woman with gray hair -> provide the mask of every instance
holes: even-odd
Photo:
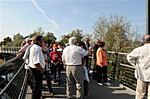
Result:
[[[62,56],[62,60],[66,66],[66,73],[67,87],[66,91],[67,95],[67,98],[73,98],[73,87],[75,83],[76,85],[76,98],[79,99],[83,99],[83,93],[84,95],[83,86],[84,88],[83,84],[84,78],[83,69],[82,62],[82,58],[88,54],[89,53],[82,48],[76,45],[77,43],[76,37],[71,37],[69,40],[69,46],[68,46],[65,48],[64,48]]]

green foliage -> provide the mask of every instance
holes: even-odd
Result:
[[[19,34],[21,33],[17,33],[17,34],[13,36],[14,43],[13,41],[14,46],[21,46],[21,44],[24,38],[22,37],[24,36]]]
[[[56,39],[56,36],[55,38],[54,33],[52,33],[48,32],[44,37],[44,39],[48,44],[49,45],[53,43],[55,43]]]
[[[60,38],[62,38],[60,41],[59,40],[60,44],[64,46],[66,44],[67,44],[70,37],[70,35],[64,35]]]
[[[77,29],[75,30],[74,30],[70,33],[66,35],[64,35],[60,38],[63,38],[60,40],[61,44],[62,45],[63,45],[67,44],[70,37],[76,37],[77,39],[77,41],[81,41],[82,37],[83,39],[82,30],[78,29]]]
[[[71,37],[73,37],[73,36],[77,38],[77,41],[81,41],[82,37],[83,37],[82,32],[82,30],[76,29],[77,30],[73,30],[70,34]]]
[[[135,46],[132,45],[136,43],[133,42],[139,42],[138,40],[139,40],[138,36],[136,37],[137,33],[138,32],[133,32],[131,26],[131,24],[129,23],[127,19],[126,19],[122,16],[112,16],[108,19],[107,19],[104,17],[100,17],[100,18],[95,27],[94,28],[94,34],[97,39],[101,39],[101,40],[105,41],[106,45],[107,46],[105,46],[107,50],[119,52],[126,52]],[[138,46],[140,45],[138,44],[140,43],[136,44]],[[133,39],[135,40],[132,39],[135,38],[136,38],[138,39]],[[131,42],[132,41],[132,44]]]
[[[40,27],[31,34],[26,37],[29,37],[31,38],[37,35],[43,35],[45,33],[43,32],[41,27]]]
[[[4,40],[0,42],[0,45],[4,45],[4,46],[8,44],[6,43],[12,42],[12,39],[9,37],[7,37],[3,39]]]

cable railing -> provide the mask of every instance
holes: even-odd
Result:
[[[24,60],[20,58],[16,57],[15,57],[11,59],[2,64],[0,64],[0,99],[24,99],[25,95],[26,95],[27,79],[27,73],[24,68]]]

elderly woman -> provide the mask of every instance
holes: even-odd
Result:
[[[96,60],[97,58],[96,63],[97,77],[97,81],[99,85],[103,85],[103,83],[108,84],[110,84],[106,82],[108,81],[107,78],[107,70],[108,62],[106,52],[104,49],[105,43],[102,41],[100,41],[99,44],[99,48],[97,49],[96,56]]]

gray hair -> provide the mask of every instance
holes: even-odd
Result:
[[[76,45],[77,39],[76,41],[76,37],[72,37],[70,38],[69,39],[69,45]]]

